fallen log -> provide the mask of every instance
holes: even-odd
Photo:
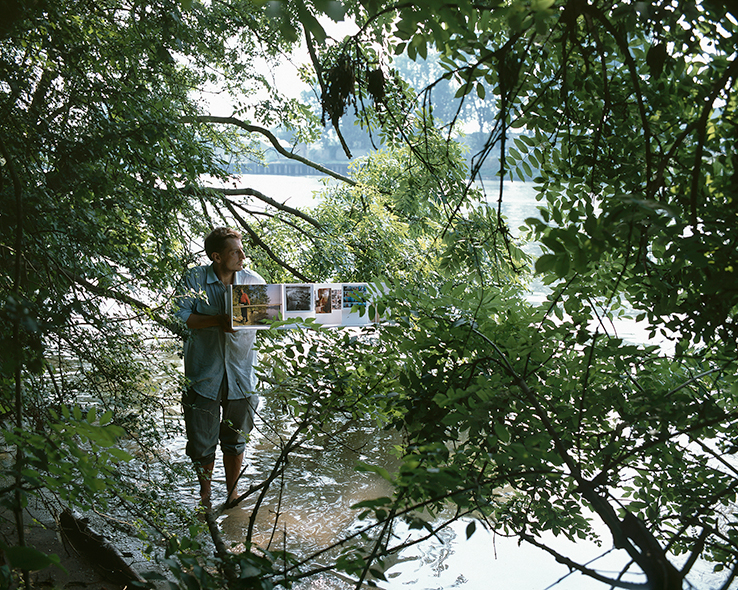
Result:
[[[127,562],[121,553],[105,536],[97,532],[90,527],[86,519],[66,508],[58,517],[59,526],[63,537],[74,549],[88,561],[109,581],[124,586],[135,581],[146,585],[146,582]]]

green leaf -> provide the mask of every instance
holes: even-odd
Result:
[[[47,555],[32,547],[8,546],[0,543],[0,547],[4,552],[13,568],[20,570],[37,571],[49,566],[54,565],[65,571],[61,564],[59,557],[55,554]]]
[[[494,425],[494,430],[496,435],[500,441],[506,444],[510,442],[510,434],[507,428],[502,424],[496,422]]]
[[[537,259],[535,263],[535,270],[537,274],[544,274],[552,270],[555,266],[557,262],[557,256],[553,254],[544,254]]]
[[[569,272],[570,268],[570,258],[568,253],[557,254],[557,259],[555,265],[555,271],[558,277],[563,278],[567,276]]]

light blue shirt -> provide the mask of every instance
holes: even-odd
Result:
[[[256,330],[242,329],[232,333],[225,332],[218,326],[199,329],[190,329],[184,348],[184,366],[189,385],[195,392],[209,399],[216,399],[223,380],[227,376],[228,399],[242,399],[255,393],[257,385],[255,370],[257,355],[254,349]],[[226,313],[226,287],[217,276],[212,265],[191,268],[182,280],[182,291],[177,300],[179,308],[174,314],[185,323],[192,313],[204,315],[218,315]],[[265,284],[264,279],[252,270],[236,271],[233,284]]]

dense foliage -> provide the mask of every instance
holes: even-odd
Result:
[[[401,329],[395,340],[404,357],[400,395],[408,410],[399,422],[410,434],[406,465],[397,478],[402,503],[452,498],[462,510],[479,510],[490,526],[540,546],[542,531],[587,537],[591,532],[585,516],[594,512],[610,530],[612,545],[624,551],[644,576],[625,581],[557,555],[558,560],[617,587],[680,588],[698,557],[714,560],[716,569],[731,568],[725,588],[736,573],[735,501],[736,473],[729,458],[736,418],[736,241],[729,229],[736,221],[735,108],[737,14],[723,4],[570,2],[494,3],[486,9],[470,3],[399,5],[392,12],[389,50],[425,57],[430,45],[440,51],[449,77],[458,80],[459,97],[475,91],[497,114],[497,122],[477,163],[495,148],[501,149],[500,174],[525,176],[539,170],[535,183],[542,202],[540,219],[529,219],[531,234],[544,248],[535,268],[552,290],[543,308],[529,307],[494,290],[456,287],[453,280],[436,292],[398,291],[393,313]],[[675,343],[660,350],[622,342],[610,321],[626,310]],[[368,2],[369,18],[387,18],[387,9]],[[508,142],[511,129],[525,129],[525,136]],[[515,493],[498,498],[505,484]]]
[[[700,557],[715,561],[715,570],[732,570],[722,580],[727,588],[737,571],[734,506],[737,475],[731,461],[736,417],[736,241],[730,230],[736,221],[735,93],[737,15],[732,6],[719,3],[542,2],[442,3],[432,1],[409,4],[364,3],[366,22],[380,24],[391,33],[381,36],[386,52],[424,58],[435,49],[460,98],[472,93],[485,100],[497,120],[483,149],[475,157],[472,177],[491,154],[500,151],[499,177],[533,177],[541,201],[540,218],[529,220],[530,234],[544,248],[535,269],[552,291],[542,308],[506,295],[503,284],[466,258],[446,270],[447,281],[431,288],[397,288],[384,303],[396,325],[386,329],[383,341],[402,359],[393,409],[409,438],[404,468],[392,480],[399,486],[395,500],[378,508],[378,518],[419,505],[453,500],[463,512],[476,510],[492,529],[506,531],[555,553],[540,540],[544,530],[584,539],[593,533],[587,520],[594,514],[608,527],[614,547],[623,551],[639,573],[627,578],[606,575],[557,553],[557,560],[615,587],[681,588]],[[624,343],[611,322],[624,313],[645,322],[647,330],[672,342],[662,348]],[[489,241],[471,244],[474,252],[489,252]],[[347,56],[355,56],[355,37],[345,44]],[[378,41],[368,24],[366,40]],[[510,485],[514,493],[498,495]]]
[[[13,578],[9,568],[34,569],[50,562],[25,546],[23,512],[31,495],[41,493],[53,503],[105,510],[109,491],[134,507],[153,500],[162,510],[144,510],[146,525],[161,529],[169,518],[159,490],[168,470],[154,480],[149,466],[115,466],[132,455],[111,447],[122,436],[127,449],[143,461],[157,461],[160,441],[170,434],[182,380],[175,361],[180,329],[169,320],[168,307],[174,284],[201,245],[204,229],[223,222],[220,211],[233,200],[204,186],[204,179],[224,176],[220,154],[236,151],[259,155],[244,138],[198,123],[203,93],[231,89],[248,103],[232,107],[244,117],[258,112],[264,125],[276,117],[285,123],[299,119],[301,108],[272,91],[267,100],[253,99],[254,93],[270,86],[251,60],[257,57],[266,63],[288,45],[263,13],[249,4],[205,6],[175,2],[73,2],[3,2],[0,35],[0,256],[0,348],[0,401],[3,443],[11,453],[3,463],[2,517],[15,517],[18,538],[3,539],[3,547],[20,546],[0,572],[3,587]]]
[[[3,440],[14,453],[1,501],[16,515],[19,548],[4,544],[11,566],[29,570],[54,561],[24,548],[22,509],[29,493],[45,490],[64,503],[104,507],[104,491],[118,481],[120,497],[158,505],[150,524],[161,529],[166,510],[147,476],[135,479],[115,441],[123,437],[135,453],[155,451],[180,385],[170,358],[151,351],[181,331],[167,316],[168,297],[207,227],[226,222],[243,228],[257,267],[271,282],[382,277],[385,295],[376,304],[387,322],[366,340],[307,329],[266,344],[265,380],[286,414],[280,457],[262,486],[253,485],[254,513],[285,472],[291,451],[342,428],[338,420],[371,417],[404,433],[397,472],[364,465],[394,483],[395,496],[363,503],[367,526],[345,540],[345,551],[328,567],[282,554],[247,551],[229,559],[249,585],[285,584],[326,567],[340,568],[359,579],[382,576],[382,557],[392,551],[392,524],[401,517],[432,536],[439,522],[421,520],[416,510],[446,511],[548,550],[569,567],[617,588],[682,588],[698,560],[711,560],[725,589],[738,572],[735,518],[736,340],[736,98],[738,14],[734,4],[581,0],[381,3],[229,2],[14,2],[0,28],[0,246]],[[212,188],[233,153],[259,159],[254,132],[293,158],[267,129],[277,124],[296,130],[299,141],[316,136],[319,114],[281,96],[255,67],[305,37],[325,122],[341,137],[341,113],[351,112],[365,131],[380,134],[386,149],[359,162],[313,212],[296,211],[251,188]],[[535,177],[541,215],[528,221],[528,235],[541,245],[534,269],[550,294],[541,306],[524,299],[525,261],[499,212],[506,197],[503,180]],[[436,110],[392,69],[393,55],[421,59],[435,52],[444,74],[427,82],[428,95],[450,82],[458,99]],[[624,555],[623,571],[613,575],[574,561],[542,541],[546,532],[605,543]],[[220,575],[205,567],[199,540],[168,537],[166,562],[183,586],[219,587]],[[473,94],[486,137],[468,170],[455,140],[466,98]],[[651,333],[668,341],[661,347],[623,342],[612,323],[622,315],[637,316]],[[232,117],[209,117],[197,98],[224,88],[236,95]],[[359,31],[344,41],[329,40],[318,17],[342,18],[348,12]],[[498,169],[500,186],[491,200],[473,184],[480,169]],[[592,518],[604,522],[609,538],[596,539]]]

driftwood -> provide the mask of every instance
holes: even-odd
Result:
[[[104,536],[91,528],[86,519],[66,508],[58,517],[60,530],[64,539],[99,571],[101,575],[111,582],[122,585],[126,585],[134,581],[146,584],[145,580],[136,572],[132,569],[118,549]]]

